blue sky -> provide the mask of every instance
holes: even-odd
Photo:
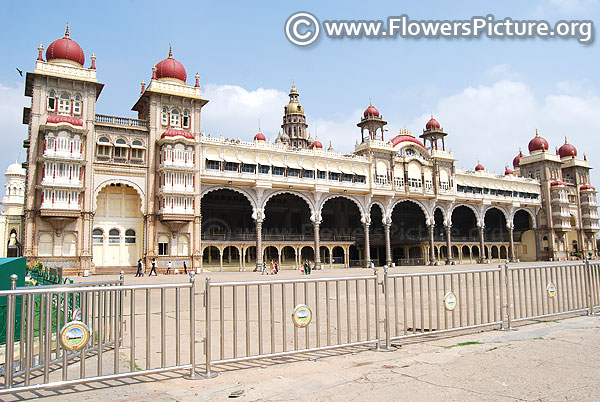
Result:
[[[490,170],[500,172],[533,136],[537,127],[553,148],[563,143],[565,134],[594,167],[600,165],[599,142],[594,131],[600,103],[598,39],[591,45],[583,45],[574,40],[521,40],[459,39],[333,40],[322,37],[314,46],[299,48],[286,41],[283,28],[289,14],[308,10],[320,19],[385,19],[391,15],[407,14],[411,19],[468,19],[475,15],[493,14],[498,18],[559,20],[564,19],[592,19],[597,24],[600,6],[597,0],[478,1],[267,2],[222,2],[151,1],[91,2],[56,1],[31,4],[11,2],[4,5],[0,49],[4,62],[0,71],[0,134],[5,145],[0,151],[0,171],[17,158],[23,162],[22,140],[26,137],[26,126],[20,124],[22,106],[29,102],[23,95],[23,81],[14,68],[32,72],[39,42],[45,46],[63,35],[66,22],[71,26],[71,37],[83,47],[88,64],[92,51],[97,55],[98,80],[106,84],[96,108],[97,113],[134,117],[130,110],[139,93],[141,79],[150,80],[152,65],[167,56],[169,43],[173,44],[174,57],[183,63],[188,73],[188,84],[193,84],[193,75],[198,71],[205,96],[210,100],[203,113],[203,130],[214,135],[252,139],[260,117],[262,130],[270,139],[275,139],[291,82],[295,81],[307,114],[310,134],[344,152],[350,152],[360,133],[355,125],[371,98],[388,123],[388,139],[405,126],[418,136],[432,111],[449,134],[446,145],[454,151],[458,167],[473,168],[478,160]],[[600,185],[600,175],[593,174],[593,182]]]

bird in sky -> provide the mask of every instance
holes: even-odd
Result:
[[[16,69],[20,75],[22,78],[23,76],[23,71],[18,68],[16,68]]]

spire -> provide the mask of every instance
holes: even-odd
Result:
[[[43,44],[41,44],[38,46],[38,50],[39,52],[37,60],[40,61],[44,61],[43,58],[43,48],[44,50]]]
[[[69,28],[69,24],[67,22],[66,27],[64,38],[70,38]]]
[[[92,53],[91,58],[90,56],[91,60],[91,64],[90,69],[96,70],[94,69],[96,69],[96,65],[95,64],[96,58],[95,53]]]
[[[536,135],[534,136],[539,137],[538,129],[536,127],[535,132],[536,130]]]
[[[153,73],[152,76],[152,80],[156,80],[157,78],[157,68],[155,64],[152,69]]]
[[[195,83],[195,87],[199,88],[200,87],[199,84],[199,75],[200,74],[196,73],[195,78],[196,82]]]
[[[141,94],[143,94],[144,93],[146,84],[144,80],[142,80],[141,85]]]
[[[173,58],[172,51],[172,46],[173,45],[169,44],[169,53],[168,58]]]
[[[567,136],[565,136],[565,144],[567,144],[568,143]]]

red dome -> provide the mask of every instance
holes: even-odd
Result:
[[[194,140],[193,139],[195,138],[193,134],[191,132],[182,130],[173,129],[169,129],[161,135],[161,139],[167,137],[171,137],[182,136],[188,139]]]
[[[565,139],[565,143],[559,148],[558,153],[562,159],[563,158],[577,156],[577,150],[573,145],[568,143],[566,136]]]
[[[395,146],[402,142],[411,142],[418,145],[423,148],[425,148],[425,147],[419,140],[412,136],[411,135],[399,134],[390,141],[392,145],[392,146],[396,147]]]
[[[316,140],[311,144],[310,148],[313,149],[322,149],[323,147],[322,143],[320,141]]]
[[[485,169],[483,165],[479,163],[478,163],[475,168],[475,171],[484,171]]]
[[[587,190],[591,190],[595,191],[595,187],[587,184],[586,185],[582,185],[580,188],[581,191]]]
[[[169,53],[169,57],[161,61],[156,64],[156,78],[159,79],[163,78],[170,79],[175,79],[181,81],[185,83],[187,78],[187,74],[185,69],[183,65],[178,61],[174,59],[172,55],[172,50],[170,46]]]
[[[519,150],[519,154],[513,159],[513,168],[518,168],[520,164],[520,158],[524,156],[521,150]]]
[[[57,115],[52,115],[47,118],[46,124],[54,124],[65,123],[70,124],[74,126],[83,126],[83,122],[79,119],[71,116]]]
[[[552,187],[559,186],[566,186],[567,184],[565,182],[557,180],[558,181],[555,181],[551,182],[550,186]]]
[[[536,136],[530,141],[528,145],[528,149],[530,153],[537,151],[547,151],[549,148],[548,142],[543,137],[539,136],[539,134],[536,129]]]
[[[372,116],[379,117],[379,112],[371,103],[370,105],[364,112],[364,117]]]
[[[52,42],[49,46],[46,52],[46,57],[47,61],[57,60],[65,60],[74,62],[83,67],[85,60],[84,52],[78,44],[69,37],[69,27],[67,23],[65,36]]]
[[[254,136],[254,140],[257,141],[266,141],[266,137],[265,136],[261,131]]]
[[[427,130],[436,129],[440,129],[441,127],[440,123],[432,116],[431,119],[427,122],[426,127]]]
[[[508,166],[506,166],[505,173],[505,175],[513,175],[514,173],[513,169],[512,171]]]

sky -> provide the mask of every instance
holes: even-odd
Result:
[[[291,14],[305,10],[321,20],[371,20],[406,14],[412,19],[469,19],[473,16],[492,14],[498,18],[559,20],[584,19],[600,23],[600,0],[463,1],[305,1],[301,2],[161,1],[76,2],[59,0],[40,3],[10,2],[3,5],[0,77],[0,172],[4,172],[10,163],[26,160],[22,142],[27,136],[27,126],[22,124],[22,108],[31,102],[24,95],[24,80],[16,70],[33,71],[39,43],[46,47],[62,35],[68,22],[71,36],[84,50],[88,67],[90,54],[96,53],[97,77],[105,85],[96,107],[96,113],[136,118],[131,109],[139,94],[141,80],[150,81],[153,65],[167,56],[170,43],[173,47],[173,56],[187,68],[188,85],[193,85],[194,74],[198,71],[203,94],[210,102],[203,108],[202,131],[212,135],[251,140],[259,128],[273,142],[282,122],[283,110],[292,81],[297,86],[312,136],[346,154],[352,151],[361,134],[356,125],[371,100],[388,123],[385,139],[390,139],[405,127],[418,137],[432,112],[448,134],[445,145],[452,150],[459,168],[472,169],[479,161],[490,171],[500,173],[535,135],[536,128],[549,142],[551,151],[563,144],[566,135],[582,157],[585,151],[591,166],[600,166],[600,145],[594,121],[600,110],[600,84],[597,78],[600,59],[598,39],[586,46],[574,40],[550,39],[507,40],[482,38],[468,39],[398,39],[388,40],[350,39],[335,40],[322,37],[310,47],[296,47],[284,37],[284,24]],[[592,170],[592,184],[600,185],[600,173]]]

